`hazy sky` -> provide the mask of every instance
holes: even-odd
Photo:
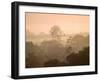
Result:
[[[45,13],[28,13],[27,11],[26,16],[26,31],[27,31],[31,32],[35,34],[39,34],[39,33],[43,32],[48,34],[52,26],[53,27],[55,25],[59,26],[62,31],[66,34],[76,34],[82,32],[82,33],[89,32],[89,16],[81,15],[71,15],[65,14],[67,15],[61,14],[51,14],[47,13],[49,14]]]

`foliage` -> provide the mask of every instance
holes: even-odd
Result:
[[[55,39],[59,40],[62,34],[62,33],[61,29],[57,26],[56,25],[52,27],[50,31],[50,33],[53,38],[54,39]]]
[[[38,56],[37,56],[40,52],[38,51],[39,47],[36,45],[35,45],[31,42],[26,42],[26,60],[25,58],[26,64],[26,68],[30,67],[28,68],[36,67],[40,67],[41,66],[40,57]],[[43,57],[41,57],[41,58],[42,58]]]
[[[69,65],[89,65],[89,47],[87,47],[82,50],[78,52],[80,53],[73,53],[66,57],[67,62],[68,60]]]

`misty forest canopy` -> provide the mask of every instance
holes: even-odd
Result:
[[[59,26],[55,25],[49,30],[49,34],[44,34],[46,33],[42,32],[38,35],[36,35],[32,33],[28,32],[27,34],[26,32],[26,66],[27,68],[36,67],[42,67],[59,66],[65,66],[82,65],[88,65],[89,63],[89,37],[88,33],[71,34],[66,35],[61,29]]]

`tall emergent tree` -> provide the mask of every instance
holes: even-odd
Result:
[[[60,40],[60,38],[62,34],[62,32],[60,28],[58,27],[60,26],[55,25],[50,29],[50,33],[53,39],[58,40]]]

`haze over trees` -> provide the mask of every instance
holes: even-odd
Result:
[[[26,68],[43,67],[47,67],[64,66],[68,66],[85,65],[89,65],[89,34],[87,33],[70,34],[68,34],[68,35],[64,33],[61,29],[62,28],[56,25],[55,25],[49,30],[49,34],[47,34],[43,32],[41,32],[41,33],[37,35],[30,33],[26,32],[28,33],[26,37],[27,38],[30,38],[30,40],[28,40],[26,39],[26,58],[25,60]]]

